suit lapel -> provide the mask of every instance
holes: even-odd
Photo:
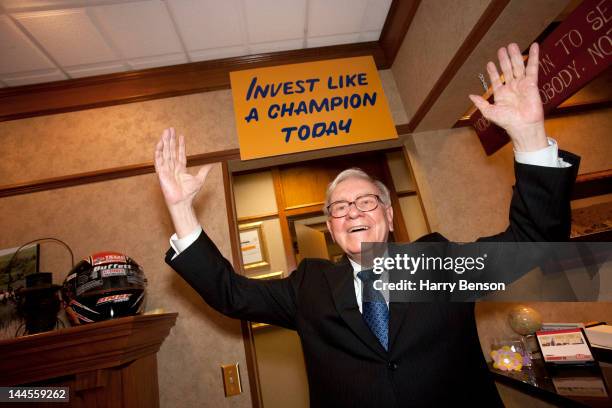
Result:
[[[342,261],[326,271],[326,275],[331,291],[337,312],[359,339],[375,352],[380,355],[386,358],[386,352],[376,337],[371,331],[364,321],[356,300],[353,276],[353,271],[349,261],[345,256]]]

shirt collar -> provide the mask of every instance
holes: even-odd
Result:
[[[351,266],[352,266],[354,279],[357,279],[357,275],[362,269],[361,265],[358,263],[354,261],[349,257],[348,259],[349,259]]]

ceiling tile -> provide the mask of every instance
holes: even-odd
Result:
[[[56,69],[46,70],[4,75],[0,76],[0,79],[9,86],[18,86],[30,84],[50,82],[68,79],[60,70]]]
[[[248,54],[248,47],[240,45],[242,46],[228,47],[224,47],[204,50],[196,51],[190,51],[189,55],[192,61],[199,61],[212,60],[242,56]]]
[[[16,19],[25,27],[57,62],[64,66],[90,64],[107,61],[116,60],[117,57],[102,37],[83,9],[64,10],[43,12],[36,12],[15,14]]]
[[[44,69],[50,69],[55,68],[54,64],[22,33],[8,17],[4,15],[0,15],[0,55],[3,55],[0,59],[0,73],[6,73]]]
[[[90,65],[84,66],[68,67],[64,69],[68,74],[71,78],[76,78],[107,74],[119,72],[124,72],[129,70],[129,67],[122,63],[104,63],[100,64]]]
[[[136,58],[182,52],[181,45],[171,20],[164,5],[161,1],[143,1],[139,2],[92,7],[91,11],[104,33],[121,53],[124,58]]]
[[[250,46],[251,54],[265,53],[270,52],[284,51],[291,50],[300,49],[304,48],[304,39],[296,39],[298,40],[276,41],[267,43],[251,44]]]
[[[175,54],[159,56],[140,58],[127,61],[130,66],[134,69],[143,69],[157,67],[187,63],[188,61],[184,53]]]
[[[304,37],[306,4],[306,0],[245,0],[245,5],[247,21],[248,37],[250,43],[267,42],[294,39],[300,39]]]
[[[308,37],[327,36],[357,32],[361,31],[362,22],[364,15],[367,0],[310,0],[310,5],[308,13]]]
[[[365,11],[365,16],[361,30],[364,31],[381,31],[386,19],[392,0],[368,0],[367,5]]]
[[[240,0],[168,0],[167,2],[184,43],[188,51],[242,45],[245,39],[244,28],[244,18]]]
[[[327,46],[343,44],[359,42],[360,34],[358,33],[354,33],[352,34],[345,34],[341,35],[329,36],[310,38],[307,39],[307,47],[309,48]]]
[[[137,0],[0,0],[0,5],[2,5],[7,12],[38,11],[56,9],[64,9],[84,7],[91,5],[97,5],[133,1]]]

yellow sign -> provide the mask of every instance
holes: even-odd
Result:
[[[369,56],[312,62],[232,72],[230,76],[240,148],[241,159],[244,160],[353,144],[397,138],[396,130],[373,58]]]

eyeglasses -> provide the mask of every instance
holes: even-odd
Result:
[[[336,201],[328,205],[327,208],[328,213],[334,218],[340,218],[344,217],[349,213],[350,207],[353,203],[359,211],[366,212],[372,211],[377,208],[380,201],[380,196],[373,194],[366,194],[358,197],[353,201],[350,202],[345,200]]]

